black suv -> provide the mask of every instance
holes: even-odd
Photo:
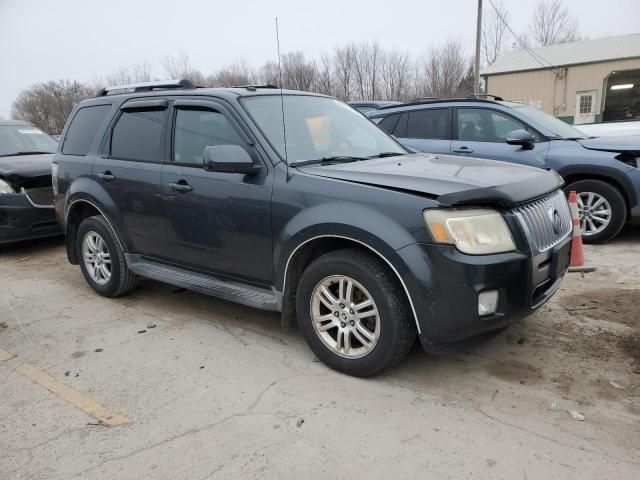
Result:
[[[296,320],[314,353],[331,367],[353,375],[368,376],[402,359],[418,336],[427,351],[441,351],[458,341],[494,332],[531,313],[558,289],[568,266],[571,220],[560,177],[554,172],[499,162],[426,154],[411,155],[390,136],[343,102],[316,94],[256,87],[203,89],[184,81],[115,87],[77,105],[64,130],[60,149],[54,159],[55,206],[67,240],[69,262],[79,264],[88,283],[101,295],[115,297],[134,289],[139,275],[266,310],[281,311],[284,326]]]
[[[520,103],[496,100],[475,98],[463,99],[435,100],[382,108],[367,114],[370,118],[412,151],[448,154],[505,161],[557,171],[566,181],[565,191],[575,190],[578,194],[578,205],[584,242],[603,243],[615,237],[627,221],[640,224],[640,136],[616,137],[589,137],[572,126],[544,112]]]

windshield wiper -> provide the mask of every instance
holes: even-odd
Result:
[[[367,157],[370,158],[381,158],[397,156],[406,154],[405,153],[397,152],[381,152],[381,153]]]
[[[322,164],[333,163],[348,163],[357,161],[368,160],[369,157],[343,156],[332,156],[330,157],[323,157],[319,159],[300,160],[290,163],[290,166],[295,167],[306,165]]]
[[[27,155],[44,154],[50,154],[55,152],[39,151],[20,151],[13,153],[0,155],[0,157],[17,156]]]

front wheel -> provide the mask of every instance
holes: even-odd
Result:
[[[618,234],[626,221],[627,211],[625,200],[618,190],[608,183],[598,180],[580,180],[565,186],[565,192],[576,191],[582,234],[584,243],[595,244],[608,242]]]
[[[345,249],[328,253],[314,260],[304,272],[296,293],[296,302],[298,323],[309,345],[319,359],[332,368],[347,374],[362,377],[372,375],[397,363],[404,358],[415,341],[416,328],[408,301],[397,280],[384,264],[369,254],[356,249]]]

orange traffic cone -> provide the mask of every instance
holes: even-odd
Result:
[[[571,254],[570,263],[570,267],[580,267],[584,265],[584,258],[581,227],[577,202],[577,195],[576,191],[570,191],[568,201],[570,208],[573,225],[573,232]]]

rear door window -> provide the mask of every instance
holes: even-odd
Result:
[[[400,114],[394,114],[386,117],[378,124],[380,127],[389,133],[392,134],[400,116]]]
[[[448,108],[443,108],[439,109],[431,109],[417,110],[409,112],[409,116],[406,135],[406,138],[439,139],[449,139],[449,133],[450,117]]]
[[[111,105],[95,105],[81,108],[76,112],[66,133],[63,142],[62,153],[66,155],[75,155],[82,156],[87,155],[99,129],[111,108]]]
[[[166,109],[123,111],[113,128],[111,142],[111,158],[144,161],[158,161],[162,159],[164,131],[167,113]]]

